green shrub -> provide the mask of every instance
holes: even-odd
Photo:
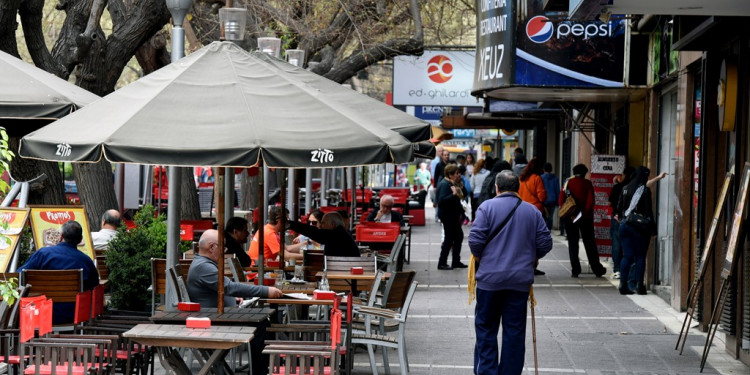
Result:
[[[128,230],[124,227],[119,228],[117,234],[108,245],[106,262],[109,269],[110,292],[111,298],[110,302],[113,307],[119,309],[143,311],[150,307],[151,295],[148,289],[151,284],[151,258],[166,258],[167,224],[164,215],[154,216],[154,206],[146,205],[135,214],[134,221],[137,227]],[[185,242],[180,244],[180,251],[188,250],[191,243]]]

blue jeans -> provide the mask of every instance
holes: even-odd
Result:
[[[477,288],[476,293],[477,301],[475,311],[475,325],[476,341],[474,357],[474,375],[520,375],[523,370],[525,352],[526,314],[529,293],[510,290],[488,291]],[[498,361],[498,353],[497,336],[502,321],[502,352]]]
[[[610,233],[612,245],[611,252],[612,250],[613,268],[613,272],[620,272],[620,265],[622,258],[622,249],[619,231],[620,229],[620,223],[612,218],[610,229]]]
[[[645,261],[649,243],[650,235],[642,233],[626,223],[620,224],[620,238],[622,246],[623,254],[620,266],[621,275],[620,282],[620,290],[634,289],[632,285],[628,285],[630,273],[633,270],[636,285],[642,285],[644,280],[645,266]],[[632,264],[636,265],[631,270]]]

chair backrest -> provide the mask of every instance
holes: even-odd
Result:
[[[407,293],[402,307],[400,311],[400,315],[401,315],[400,319],[405,323],[407,316],[410,305],[412,303],[415,292],[418,285],[418,281],[412,281],[409,288]]]
[[[365,273],[375,273],[377,268],[377,258],[373,256],[365,257],[349,257],[325,256],[325,270],[329,272],[350,272],[352,267],[362,267]],[[332,291],[343,292],[352,290],[349,284],[346,280],[329,280],[329,286]],[[371,291],[374,280],[360,280],[357,284],[357,291],[362,291],[369,292]]]
[[[303,264],[303,268],[304,276],[305,281],[317,281],[315,274],[324,270],[325,264],[325,258],[324,254],[322,250],[308,250],[304,252]]]
[[[400,272],[393,272],[388,280],[386,284],[386,289],[383,295],[383,305],[382,307],[390,309],[401,309],[404,305],[408,294],[415,277],[417,271],[411,270],[412,271]]]
[[[155,312],[157,304],[156,300],[157,296],[164,296],[166,293],[167,278],[166,263],[166,259],[151,258],[151,274],[152,296],[152,314]],[[163,301],[166,298],[162,298]]]
[[[97,285],[92,291],[92,309],[91,313],[92,319],[97,318],[102,314],[103,314],[105,301],[104,296],[104,285]]]
[[[97,255],[96,258],[96,265],[99,275],[100,280],[108,280],[109,270],[107,265],[106,264],[106,255]]]
[[[229,262],[230,267],[232,274],[234,282],[247,282],[247,278],[240,262],[238,258],[232,257]]]
[[[20,299],[28,296],[31,290],[31,284],[21,284],[18,289],[19,297],[17,301],[11,306],[7,321],[5,325],[6,329],[18,329],[19,325],[19,315]]]
[[[83,269],[63,270],[40,270],[24,269],[21,273],[21,284],[31,284],[35,287],[30,291],[29,296],[33,296],[44,295],[55,303],[68,302],[76,302],[76,298],[78,293],[83,291]]]
[[[175,265],[174,267],[170,267],[167,272],[169,273],[170,281],[174,287],[177,299],[180,302],[190,302],[189,298],[181,271],[178,271],[179,265]]]

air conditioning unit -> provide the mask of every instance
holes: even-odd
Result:
[[[598,19],[602,13],[607,13],[606,7],[613,4],[613,0],[569,0],[569,18],[574,21],[592,21]]]

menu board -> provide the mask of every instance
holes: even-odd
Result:
[[[9,264],[18,246],[20,237],[29,216],[29,209],[25,208],[16,208],[2,207],[0,210],[0,268],[3,272],[7,272]]]
[[[71,220],[77,221],[82,227],[83,235],[83,240],[78,244],[78,248],[94,260],[94,254],[90,232],[90,228],[87,221],[85,211],[83,206],[30,206],[31,224],[33,236],[37,249],[44,247],[56,245],[59,242],[61,234],[61,228],[64,223]]]
[[[611,256],[612,250],[612,244],[610,236],[610,230],[612,209],[609,204],[609,196],[614,185],[613,181],[614,177],[622,173],[625,166],[625,156],[617,155],[592,155],[591,160],[591,170],[590,179],[593,185],[595,198],[594,207],[594,230],[597,249],[600,256]]]

